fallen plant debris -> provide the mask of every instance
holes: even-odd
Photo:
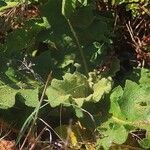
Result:
[[[1,139],[0,142],[0,149],[3,150],[15,150],[16,149],[15,144],[15,143],[16,142],[12,141]]]

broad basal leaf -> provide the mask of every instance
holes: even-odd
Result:
[[[6,42],[7,48],[8,53],[16,53],[18,51],[28,47],[30,44],[31,46],[31,41],[33,41],[33,36],[29,31],[22,29],[18,29],[9,34],[8,35],[6,38]]]
[[[144,86],[149,86],[150,88],[150,70],[142,68],[140,74],[140,78],[139,83],[143,85]]]
[[[76,72],[77,73],[72,74],[68,73],[66,73],[62,80],[53,79],[51,85],[52,86],[49,86],[46,92],[49,101],[52,107],[55,107],[61,104],[66,104],[64,105],[74,102],[81,107],[83,103],[91,93],[92,90],[90,88],[87,79],[84,75],[81,74]]]
[[[13,107],[13,106],[15,103],[15,96],[17,92],[18,91],[14,89],[9,86],[5,85],[1,85],[0,88],[0,109],[7,109]]]
[[[94,20],[95,18],[93,12],[92,7],[88,6],[84,7],[81,7],[75,10],[74,15],[73,13],[71,17],[70,15],[70,20],[73,26],[73,27],[80,28],[84,29],[90,26]]]
[[[93,102],[99,102],[104,96],[106,94],[110,92],[112,86],[112,82],[111,78],[104,78],[100,79],[92,86],[88,85],[90,84],[90,81],[84,75],[77,72],[73,73],[75,74],[66,73],[64,77],[63,75],[63,80],[59,80],[55,79],[52,80],[51,86],[48,87],[46,93],[48,97],[48,100],[51,106],[54,107],[58,106],[61,104],[66,105],[64,106],[68,106],[72,105],[75,110],[78,117],[82,117],[83,115],[83,111],[81,108],[84,102],[90,101]]]
[[[113,114],[113,116],[116,116],[114,117],[125,119],[125,118],[122,113],[119,103],[118,103],[123,94],[123,90],[121,86],[119,86],[114,89],[113,90],[113,91],[110,97],[111,101],[111,105],[110,110],[109,112]]]
[[[102,138],[100,138],[97,142],[98,147],[102,146],[104,149],[105,150],[109,150],[110,146],[114,143],[119,144],[123,144],[126,140],[128,136],[128,133],[123,125],[120,125],[116,123],[110,122],[112,121],[107,121],[109,122],[104,123],[100,129],[101,134]]]
[[[70,33],[70,31],[69,27],[65,18],[62,14],[61,10],[62,6],[62,1],[58,0],[49,0],[48,2],[41,6],[41,14],[47,19],[49,23],[52,28],[53,31],[54,29],[54,32],[61,35],[61,34],[68,33],[68,30]]]
[[[98,102],[104,95],[105,94],[109,93],[112,87],[112,79],[110,78],[103,78],[100,80],[95,84],[94,83],[93,89],[94,91],[93,96],[93,100],[96,102]]]
[[[87,32],[86,30],[87,33],[86,34],[92,39],[96,39],[94,40],[102,41],[100,40],[104,41],[108,38],[104,37],[107,35],[108,30],[108,26],[106,22],[102,21],[96,21],[98,22],[93,22],[89,27]],[[97,28],[97,30],[94,29]]]
[[[13,107],[15,104],[16,99],[18,101],[19,100],[21,101],[22,99],[24,104],[31,107],[36,107],[39,103],[38,98],[38,94],[39,92],[37,87],[39,86],[36,81],[34,82],[27,77],[23,77],[23,75],[15,70],[14,68],[11,67],[5,68],[7,70],[0,70],[5,72],[1,72],[0,77],[0,108],[3,109],[7,109]],[[15,97],[19,95],[22,97],[17,98]],[[1,69],[3,69],[2,67]]]
[[[126,83],[123,95],[119,102],[119,104],[123,114],[125,115],[127,119],[131,121],[146,120],[150,118],[150,89],[148,86],[147,88],[141,87],[137,84],[134,82],[127,80]]]
[[[39,104],[38,97],[38,91],[39,93],[38,88],[35,89],[23,89],[19,90],[19,94],[21,95],[25,102],[24,102],[26,106],[33,107],[39,106],[37,105]]]
[[[105,148],[103,149],[109,149],[110,145],[111,146],[112,142],[119,144],[124,143],[127,138],[128,133],[138,128],[142,129],[146,129],[148,133],[150,129],[149,127],[150,123],[149,124],[150,114],[150,86],[144,86],[143,82],[145,78],[148,83],[149,83],[148,79],[144,74],[144,79],[142,76],[140,80],[140,85],[132,81],[128,80],[127,79],[125,85],[124,89],[120,86],[116,87],[113,91],[110,97],[111,101],[110,110],[109,112],[113,115],[112,116],[110,120],[111,122],[107,121],[101,126],[100,127],[105,129],[103,130],[104,137],[101,138],[103,139],[99,139],[99,144]],[[149,141],[146,137],[145,139],[139,141],[140,145],[145,148],[149,148]],[[123,141],[120,140],[124,139],[123,140]],[[115,125],[118,124],[117,126]],[[114,127],[116,128],[111,128]],[[124,135],[123,137],[121,136]]]
[[[120,123],[132,125],[136,127],[144,128],[145,129],[149,127],[150,111],[150,87],[143,87],[143,86],[129,80],[127,80],[125,85],[124,92],[121,87],[117,87],[113,92],[111,95],[111,104],[110,113],[112,113],[114,118],[117,118],[114,120],[118,120]]]
[[[75,9],[81,7],[84,8],[81,6],[87,6],[87,2],[88,4],[87,0],[63,0],[62,3],[62,14],[68,19],[70,19],[73,15],[77,14],[77,9]],[[88,11],[86,15],[84,15],[84,16],[86,19],[88,15]],[[82,13],[83,12],[79,13],[78,14],[78,15]],[[80,17],[77,19],[81,19]],[[81,18],[83,19],[85,18]]]

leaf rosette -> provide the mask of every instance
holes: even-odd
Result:
[[[87,78],[87,77],[82,74],[78,73],[80,72],[76,72],[73,74],[67,73],[63,76],[63,80],[59,80],[55,79],[52,80],[51,86],[48,87],[46,93],[48,97],[48,101],[52,107],[55,107],[60,105],[61,104],[65,105],[63,106],[77,105],[78,108],[82,106],[84,102],[89,101],[97,102],[101,100],[105,94],[110,92],[112,85],[112,80],[110,79],[103,78],[98,81],[91,87]]]

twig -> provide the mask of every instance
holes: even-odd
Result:
[[[126,23],[126,26],[130,35],[131,38],[133,42],[136,49],[136,52],[139,52],[140,48],[140,42],[138,38],[138,42],[136,42],[134,34],[130,24],[130,21],[127,25]]]
[[[31,73],[35,79],[36,80],[42,83],[43,84],[44,84],[43,80],[39,74],[35,73],[35,72],[32,67],[36,65],[31,62],[28,63],[26,59],[26,56],[25,58],[24,56],[23,61],[17,60],[22,63],[18,70],[24,70],[28,73]]]

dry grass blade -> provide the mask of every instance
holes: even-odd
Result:
[[[33,121],[27,134],[26,137],[23,142],[20,148],[20,150],[22,150],[29,136],[29,134],[30,136],[32,132],[38,117],[39,111],[44,98],[45,93],[49,83],[52,79],[52,71],[51,71],[48,76],[43,90],[39,103],[38,107],[36,108],[36,112],[34,116]]]

